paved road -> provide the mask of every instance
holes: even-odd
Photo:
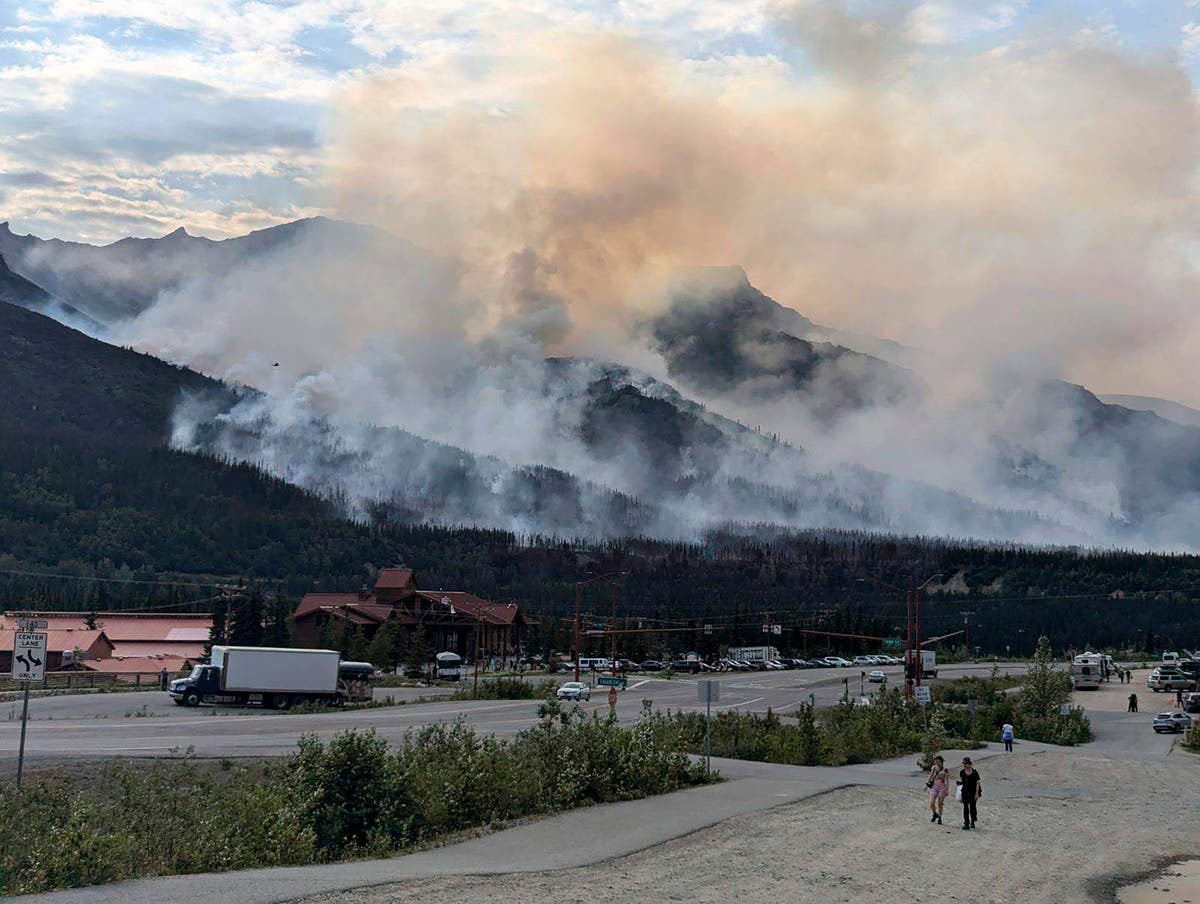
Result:
[[[188,751],[203,758],[282,755],[291,752],[301,734],[315,733],[325,738],[351,727],[372,728],[391,741],[424,724],[461,718],[481,732],[509,737],[536,721],[538,701],[452,701],[320,714],[285,714],[250,708],[204,707],[193,709],[176,706],[164,692],[145,692],[134,694],[76,695],[42,698],[31,702],[31,722],[28,728],[26,758],[31,762],[114,756],[172,756]],[[851,694],[859,693],[859,669],[821,669],[720,675],[721,697],[716,710],[790,712],[813,696],[818,706],[835,703],[846,689],[842,679],[849,679]],[[633,678],[628,689],[619,695],[618,716],[623,722],[636,720],[643,700],[650,699],[658,709],[702,711],[694,679]],[[0,723],[0,765],[15,762],[19,735],[19,707]],[[949,677],[990,672],[991,666],[960,665],[943,668],[942,675]],[[606,710],[606,689],[598,688],[584,708],[587,712]],[[421,694],[419,690],[377,689],[377,695]],[[884,669],[893,685],[900,680],[899,668]]]

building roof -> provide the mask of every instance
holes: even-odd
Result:
[[[207,641],[212,624],[212,615],[206,613],[165,615],[153,613],[127,612],[97,612],[95,623],[113,642],[147,640],[179,642]],[[47,621],[49,630],[85,629],[89,612],[39,612],[33,616]],[[16,629],[20,615],[7,611],[0,619],[0,629]]]
[[[164,668],[171,672],[181,671],[195,664],[191,658],[164,656],[147,656],[143,657],[112,658],[97,660],[86,660],[80,663],[84,669],[103,673],[126,672],[157,672]]]
[[[375,590],[394,590],[415,588],[412,569],[404,567],[391,567],[380,570],[375,585]]]
[[[361,599],[357,593],[343,593],[311,592],[304,595],[294,614],[294,618],[302,618],[318,610],[360,603]]]
[[[71,652],[77,649],[91,653],[95,652],[105,656],[113,644],[101,629],[85,630],[58,630],[51,628],[44,632],[47,636],[47,650],[53,653]],[[0,649],[11,651],[14,646],[16,629],[0,628]]]
[[[112,657],[139,657],[156,656],[190,658],[203,658],[205,651],[205,643],[199,642],[173,642],[149,640],[145,641],[113,641]]]
[[[499,625],[512,624],[519,618],[519,607],[514,603],[493,603],[466,592],[435,590],[431,591],[417,591],[415,595],[434,602],[441,602],[467,614],[472,617],[478,618],[489,623]]]

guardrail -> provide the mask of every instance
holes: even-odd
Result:
[[[98,672],[86,670],[76,671],[64,671],[46,672],[43,681],[29,683],[32,690],[61,690],[99,688],[125,688],[134,687],[159,688],[161,680],[161,671],[140,671]],[[0,673],[0,692],[17,691],[24,689],[25,682],[13,680],[10,673]],[[191,670],[167,671],[168,681],[189,675]]]

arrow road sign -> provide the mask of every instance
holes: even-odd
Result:
[[[29,632],[16,632],[14,647],[12,676],[14,680],[29,681],[41,681],[44,677],[48,634]]]

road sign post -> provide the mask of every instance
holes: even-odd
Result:
[[[16,780],[16,791],[21,791],[30,689],[31,682],[44,680],[48,634],[37,632],[38,628],[44,629],[48,626],[45,620],[24,619],[19,621],[19,629],[15,634],[12,662],[12,678],[24,683],[22,714]]]
[[[917,703],[923,706],[931,703],[930,688],[926,685],[921,685],[914,688],[915,699]]]
[[[627,688],[627,679],[622,676],[599,676],[596,683],[600,686],[606,686],[614,688],[619,688],[623,690]]]
[[[719,701],[719,682],[712,680],[701,680],[698,684],[698,695],[699,701],[705,703],[706,707],[705,763],[706,774],[711,772],[711,706],[713,702]]]

